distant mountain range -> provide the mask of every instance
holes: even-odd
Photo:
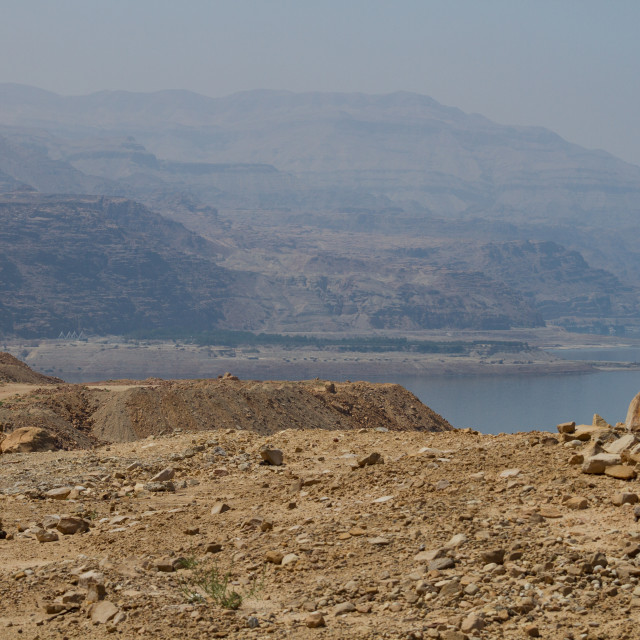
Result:
[[[21,85],[0,84],[0,192],[11,194],[0,198],[0,331],[40,336],[75,327],[99,333],[120,333],[132,328],[193,325],[194,330],[213,326],[274,331],[359,331],[453,327],[490,328],[539,325],[546,320],[587,330],[634,329],[639,323],[640,251],[635,240],[640,229],[640,169],[601,151],[585,150],[540,127],[505,127],[415,94],[366,95],[251,91],[216,100],[180,90],[145,94],[114,92],[67,97]]]

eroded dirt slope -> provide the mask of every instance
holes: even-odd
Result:
[[[24,425],[42,427],[56,434],[65,448],[86,448],[98,441],[116,442],[131,441],[154,435],[169,434],[177,430],[194,431],[227,428],[248,430],[265,435],[289,428],[350,430],[370,426],[383,427],[390,430],[444,431],[453,428],[446,420],[421,403],[415,396],[399,385],[361,382],[335,383],[320,380],[297,382],[275,381],[243,381],[228,377],[220,379],[182,381],[149,380],[143,383],[120,382],[89,386],[67,385],[36,389],[30,394],[5,401],[0,409],[0,424],[6,433]]]
[[[32,370],[28,365],[6,352],[0,352],[0,383],[55,384],[63,381],[57,378],[44,375]]]

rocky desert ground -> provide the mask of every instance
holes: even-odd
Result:
[[[632,403],[627,423],[610,426],[596,415],[592,425],[563,424],[553,433],[535,432],[493,436],[454,428],[398,386],[313,380],[303,383],[259,383],[226,378],[208,381],[122,381],[83,387],[45,378],[23,381],[30,372],[5,356],[0,394],[3,440],[0,446],[0,637],[4,639],[139,638],[389,638],[458,640],[539,638],[581,640],[636,639],[640,620],[640,535],[636,463],[640,460],[638,402]],[[120,427],[109,432],[109,411],[118,416]],[[216,393],[224,398],[216,409]]]

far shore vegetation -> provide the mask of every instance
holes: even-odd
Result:
[[[528,343],[520,341],[494,340],[475,340],[471,341],[453,340],[449,341],[415,340],[399,337],[371,336],[342,337],[338,338],[301,335],[258,333],[247,331],[215,330],[205,332],[180,334],[174,331],[162,330],[131,333],[126,338],[137,340],[156,340],[179,341],[200,346],[221,346],[233,348],[242,347],[278,347],[296,349],[309,348],[342,352],[406,352],[431,354],[464,355],[474,352],[480,352],[484,355],[490,355],[494,353],[519,353],[532,350]]]

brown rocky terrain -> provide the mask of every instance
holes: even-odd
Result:
[[[123,442],[181,431],[198,431],[225,428],[247,429],[266,436],[288,428],[353,430],[374,425],[394,431],[439,431],[452,429],[447,421],[424,405],[413,395],[398,385],[360,382],[348,383],[333,383],[318,380],[303,382],[265,381],[240,381],[232,375],[219,379],[183,381],[168,381],[156,380],[145,382],[119,381],[93,385],[60,385],[38,388],[30,391],[22,388],[19,396],[5,398],[0,409],[0,425],[5,433],[27,427],[43,428],[54,434],[65,448],[89,447],[99,442]]]
[[[635,513],[639,485],[633,474],[583,472],[596,448],[630,448],[636,437],[595,420],[602,427],[563,425],[560,432],[488,436],[469,431],[386,431],[372,421],[370,428],[346,430],[291,428],[267,435],[233,428],[156,436],[84,450],[2,455],[0,469],[3,538],[0,542],[0,634],[3,639],[120,638],[389,638],[458,640],[532,638],[602,640],[635,638],[640,620],[640,531]],[[280,450],[284,464],[263,464],[264,457],[276,462]]]
[[[555,433],[534,432],[492,436],[453,428],[399,386],[362,383],[240,381],[228,375],[216,380],[172,381],[111,381],[94,385],[4,385],[20,392],[3,400],[3,420],[23,417],[24,425],[4,423],[10,433],[2,445],[41,426],[44,414],[60,445],[78,449],[1,454],[0,461],[0,635],[5,640],[79,638],[286,638],[448,640],[547,638],[554,640],[635,639],[640,616],[640,513],[636,464],[640,463],[640,442],[637,431],[640,396],[631,403],[627,424],[609,425],[596,414],[592,425],[561,424]],[[63,442],[55,420],[78,439]]]

